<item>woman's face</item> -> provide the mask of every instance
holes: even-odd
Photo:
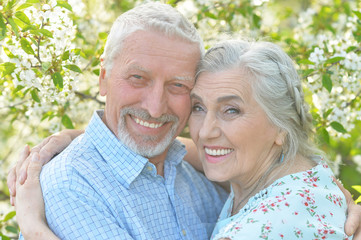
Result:
[[[192,111],[189,122],[190,131],[192,139],[196,143],[206,176],[211,180],[216,181],[241,181],[245,183],[253,184],[252,181],[257,181],[264,172],[279,155],[281,150],[280,146],[283,139],[277,128],[269,122],[265,112],[253,97],[252,88],[250,84],[251,77],[238,69],[231,69],[229,70],[213,73],[207,72],[201,73],[191,94]]]

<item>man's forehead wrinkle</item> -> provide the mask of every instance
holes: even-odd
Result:
[[[132,63],[134,64],[130,64],[127,70],[129,71],[134,70],[139,70],[146,73],[150,74],[153,72],[150,70],[145,68],[138,64]],[[182,81],[189,82],[193,84],[194,82],[194,78],[193,76],[185,75],[183,76],[176,76],[172,77],[173,80],[177,80]]]
[[[190,76],[175,76],[174,78],[175,80],[179,80],[183,81],[192,82],[193,84],[194,80],[194,77]]]

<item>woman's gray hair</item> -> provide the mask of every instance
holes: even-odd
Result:
[[[284,156],[285,161],[294,159],[297,153],[302,155],[311,159],[315,154],[321,154],[321,151],[317,149],[310,140],[310,135],[312,132],[312,118],[304,101],[304,96],[299,76],[290,57],[277,45],[269,42],[236,40],[230,40],[220,43],[208,50],[204,57],[199,64],[196,77],[196,80],[202,72],[218,72],[231,69],[237,67],[248,75],[253,91],[253,95],[267,115],[271,123],[287,134],[283,146]]]
[[[140,30],[153,31],[169,37],[174,37],[192,43],[198,43],[201,55],[202,57],[204,54],[204,47],[203,42],[199,34],[193,24],[188,21],[184,16],[175,9],[169,5],[156,2],[151,2],[136,7],[124,13],[117,18],[111,29],[104,49],[103,57],[103,65],[108,73],[110,73],[112,68],[114,58],[118,55],[121,50],[124,39],[136,31]]]

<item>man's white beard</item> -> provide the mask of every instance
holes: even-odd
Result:
[[[138,154],[142,156],[147,158],[151,158],[159,155],[163,153],[169,146],[172,142],[175,137],[179,124],[179,120],[177,116],[168,114],[163,115],[158,118],[152,118],[147,111],[140,109],[133,108],[129,107],[126,107],[121,110],[118,125],[118,137],[121,142],[133,151]],[[126,126],[125,117],[129,114],[134,117],[151,122],[164,123],[168,123],[172,124],[171,128],[167,134],[161,139],[157,136],[151,136],[137,135],[137,139],[141,139],[140,143],[135,140],[130,134]]]

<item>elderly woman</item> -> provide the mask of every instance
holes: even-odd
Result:
[[[212,236],[213,239],[227,238],[232,239],[347,239],[342,226],[345,221],[346,203],[342,193],[333,180],[333,174],[323,159],[321,152],[309,141],[312,126],[311,117],[305,104],[300,80],[291,60],[276,44],[264,42],[228,41],[219,44],[209,50],[199,66],[196,84],[191,94],[192,110],[189,122],[191,136],[197,147],[204,171],[208,179],[220,182],[227,181],[231,183],[232,191],[222,211]]]
[[[210,49],[199,64],[196,84],[191,94],[192,107],[189,125],[192,138],[197,147],[202,167],[207,177],[211,180],[220,182],[229,181],[231,185],[231,193],[221,213],[212,235],[212,239],[349,239],[344,232],[347,205],[343,194],[333,180],[333,175],[320,151],[310,141],[312,123],[311,117],[305,104],[300,80],[290,58],[277,45],[267,42],[251,42],[234,40],[221,43]],[[34,160],[30,163],[29,180],[25,183],[26,187],[18,191],[19,202],[32,201],[35,207],[26,210],[26,205],[18,205],[17,210],[23,225],[42,226],[34,230],[34,234],[56,238],[45,225],[45,220],[40,188],[37,179],[41,165],[35,153]],[[28,150],[25,150],[23,160],[28,154]]]

